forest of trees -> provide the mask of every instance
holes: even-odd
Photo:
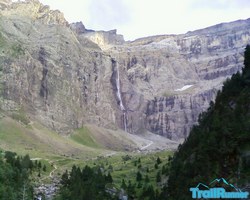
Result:
[[[113,181],[111,175],[109,174],[106,175],[102,173],[101,167],[91,168],[89,166],[85,166],[82,170],[79,167],[73,166],[71,172],[66,171],[62,176],[61,183],[61,188],[60,188],[58,196],[57,195],[56,200],[78,200],[87,199],[104,200],[108,200],[117,199],[112,194],[108,192],[107,184],[111,184]]]
[[[199,124],[193,127],[189,136],[183,144],[179,146],[178,150],[175,154],[171,165],[168,186],[164,191],[168,199],[191,199],[191,194],[188,188],[196,186],[199,182],[208,183],[213,179],[222,177],[238,186],[243,188],[250,183],[250,46],[246,46],[244,57],[245,56],[244,66],[242,73],[238,72],[225,82],[222,91],[218,92],[215,103],[211,102],[208,110],[200,115]]]
[[[87,199],[92,200],[104,199],[110,200],[115,199],[115,200],[119,199],[124,196],[128,198],[129,200],[133,199],[144,200],[155,200],[166,199],[164,195],[161,198],[160,191],[160,184],[162,179],[165,179],[168,174],[169,168],[169,159],[164,162],[158,157],[155,161],[155,166],[158,166],[153,169],[156,173],[155,182],[152,182],[152,177],[149,177],[149,168],[142,163],[140,158],[134,161],[134,169],[132,169],[137,171],[134,180],[126,179],[122,179],[120,186],[113,184],[113,179],[109,170],[113,168],[110,164],[106,169],[104,166],[98,166],[92,167],[86,166],[82,169],[78,168],[80,167],[73,166],[70,172],[66,171],[62,176],[61,181],[61,186],[57,195],[55,199],[58,200],[68,199],[69,200]],[[123,158],[126,163],[125,158],[128,159],[127,157]],[[155,186],[159,185],[159,187]]]
[[[15,200],[19,199],[32,200],[34,199],[33,194],[33,187],[32,187],[30,182],[29,177],[32,172],[34,167],[33,163],[30,159],[29,155],[22,157],[17,156],[16,153],[11,152],[7,151],[6,153],[1,152],[0,157],[0,199],[5,200]]]

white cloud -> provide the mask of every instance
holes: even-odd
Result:
[[[217,0],[213,1],[203,0],[83,0],[85,1],[73,0],[69,1],[65,0],[42,0],[40,1],[50,5],[53,9],[57,8],[64,12],[66,19],[71,22],[76,21],[82,21],[87,28],[97,30],[104,30],[117,29],[119,33],[124,35],[126,39],[134,39],[141,37],[152,35],[182,33],[184,33],[188,31],[207,27],[219,23],[233,21],[239,19],[245,19],[250,17],[250,0]]]
[[[250,1],[248,0],[218,0],[214,1],[200,0],[193,0],[193,6],[199,9],[206,7],[204,8],[217,9],[215,10],[221,9],[219,10],[223,9],[226,10],[230,8],[233,9],[237,9],[241,8],[246,9],[244,8],[249,8],[250,4]]]
[[[106,29],[112,29],[117,27],[115,26],[119,26],[128,23],[130,19],[130,12],[129,8],[127,4],[125,4],[123,0],[92,0],[91,2],[90,0],[89,12],[91,17],[90,20],[89,24],[93,26],[95,26]]]
[[[91,0],[86,0],[82,1],[76,0],[69,0],[71,1],[65,0],[38,0],[42,3],[46,5],[49,5],[51,9],[57,9],[63,12],[66,19],[70,22],[74,22],[81,21],[86,22],[90,20],[89,10],[88,8]]]

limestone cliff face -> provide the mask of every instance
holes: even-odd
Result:
[[[162,135],[175,140],[181,138],[185,138],[188,134],[191,126],[197,122],[199,114],[207,109],[209,102],[215,98],[217,90],[221,88],[223,81],[234,73],[241,70],[243,61],[242,56],[245,46],[249,43],[250,37],[249,29],[250,27],[250,19],[224,24],[222,24],[182,35],[169,35],[157,36],[139,39],[133,42],[118,46],[108,50],[111,55],[119,60],[120,66],[120,70],[123,71],[122,92],[125,103],[128,108],[128,112],[131,117],[128,121],[131,133],[144,128],[154,133]],[[133,118],[136,112],[141,117],[138,125],[138,117]]]
[[[146,128],[157,134],[166,136],[168,138],[173,140],[177,140],[181,138],[186,138],[190,131],[190,129],[198,119],[200,112],[205,110],[208,108],[210,101],[214,99],[216,94],[216,89],[206,91],[193,95],[189,94],[185,95],[179,95],[167,97],[160,97],[153,99],[155,100],[148,101],[146,113]]]
[[[54,11],[34,0],[13,3],[7,0],[0,0],[0,75],[3,99],[0,105],[2,109],[9,113],[16,112],[21,109],[25,111],[31,120],[37,120],[50,128],[62,133],[69,133],[72,129],[81,127],[85,124],[91,123],[111,129],[120,128],[131,133],[141,133],[146,130],[176,140],[182,139],[187,136],[191,126],[196,123],[199,113],[206,109],[225,79],[235,72],[241,69],[243,59],[242,55],[244,48],[249,41],[250,20],[237,21],[232,23],[218,25],[182,35],[167,35],[144,38],[131,42],[125,42],[122,35],[117,35],[115,30],[106,32],[87,30],[82,23],[68,24],[60,11]]]
[[[108,31],[86,31],[84,35],[85,38],[87,38],[95,43],[104,50],[114,45],[121,45],[125,43],[124,39],[122,35],[118,35],[116,30],[112,30]]]
[[[36,1],[11,4],[9,8],[1,11],[0,21],[1,39],[1,51],[0,56],[1,66],[3,73],[1,82],[3,86],[3,92],[4,100],[1,104],[2,108],[9,112],[17,111],[23,109],[27,112],[32,120],[35,119],[47,126],[61,133],[67,133],[76,128],[81,127],[86,123],[93,123],[112,128],[116,127],[115,110],[117,109],[112,107],[113,91],[110,85],[111,61],[110,56],[104,54],[97,45],[85,38],[78,38],[71,30],[59,11],[50,11],[48,7],[43,5]],[[25,12],[20,12],[23,8]]]

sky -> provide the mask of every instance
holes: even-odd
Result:
[[[234,21],[240,19],[245,19],[250,18],[250,0],[39,0],[44,4],[49,5],[51,9],[57,9],[63,12],[67,21],[72,22],[82,21],[87,29],[100,30],[109,31],[107,30],[117,29],[117,33],[123,35],[126,40],[133,40],[139,38],[153,35],[170,34],[179,34],[194,30],[208,27],[220,23]]]

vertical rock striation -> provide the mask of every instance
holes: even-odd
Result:
[[[119,108],[122,113],[121,116],[121,123],[120,123],[123,127],[125,132],[127,132],[127,111],[123,102],[122,93],[121,95],[120,78],[119,65],[113,58],[112,60],[112,70],[111,83],[113,87],[114,92],[115,92],[117,103],[118,106],[119,104]]]
[[[243,63],[243,52],[250,39],[250,19],[221,24],[215,26],[181,35],[166,35],[143,38],[130,42],[125,42],[122,35],[116,34],[116,30],[108,31],[95,31],[86,29],[81,22],[70,24],[65,20],[61,12],[52,10],[35,0],[31,0],[12,3],[7,0],[0,0],[0,63],[2,70],[1,82],[3,89],[4,102],[0,106],[8,113],[22,108],[33,119],[60,133],[69,133],[72,129],[81,127],[85,124],[93,124],[112,129],[120,128],[131,133],[140,133],[148,131],[176,140],[186,138],[192,125],[196,123],[200,113],[208,107],[210,101],[214,100],[217,90],[221,88],[223,80],[242,69]]]
[[[250,34],[248,30],[250,27],[250,19],[230,23],[220,24],[215,26],[181,35],[167,35],[144,38],[105,50],[110,54],[114,56],[119,55],[122,71],[124,72],[123,89],[124,96],[131,93],[135,93],[142,96],[143,101],[138,102],[130,101],[127,97],[126,102],[128,106],[133,104],[136,108],[141,104],[142,110],[130,110],[134,114],[136,113],[143,117],[143,122],[138,130],[146,129],[154,133],[162,135],[174,140],[187,137],[191,126],[197,122],[199,114],[209,106],[209,102],[214,100],[217,92],[221,87],[223,82],[234,73],[241,70],[243,63],[243,59],[242,55],[245,47],[249,42],[250,38]],[[132,121],[128,120],[132,127],[139,126],[134,124],[136,120]],[[185,86],[192,86],[188,88],[185,90]]]

